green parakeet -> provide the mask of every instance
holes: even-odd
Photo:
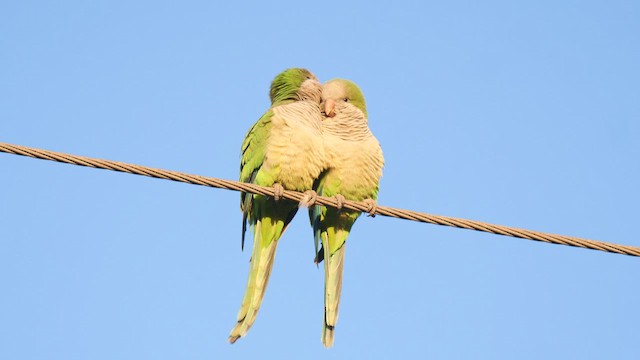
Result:
[[[342,79],[336,79],[323,84],[322,99],[326,116],[322,124],[323,136],[326,152],[327,168],[315,182],[314,189],[319,195],[357,201],[366,201],[375,206],[384,161],[381,146],[368,127],[366,107],[364,97],[357,85],[350,81]],[[332,347],[334,340],[334,328],[337,322],[345,252],[345,243],[353,224],[359,216],[360,212],[343,209],[339,210],[333,207],[315,206],[309,209],[310,218],[314,232],[316,251],[320,241],[323,248],[317,253],[316,262],[324,261],[325,278],[324,319],[322,341],[325,347]]]
[[[272,82],[270,91],[271,107],[251,128],[243,140],[240,171],[240,181],[266,186],[273,186],[280,194],[283,189],[301,191],[311,190],[314,181],[324,168],[325,158],[321,130],[322,115],[320,105],[322,87],[316,77],[306,69],[292,68],[277,75]],[[251,258],[247,286],[237,318],[237,322],[228,339],[231,344],[246,334],[254,322],[265,292],[273,264],[277,242],[298,210],[298,203],[285,199],[277,200],[271,197],[241,193],[241,209],[243,213],[242,243],[243,247],[247,222],[253,230],[253,250]]]

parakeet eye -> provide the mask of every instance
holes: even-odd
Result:
[[[349,98],[344,98],[343,101],[345,102],[349,102]]]

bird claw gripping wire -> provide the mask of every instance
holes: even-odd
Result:
[[[308,190],[303,193],[303,194],[302,198],[299,203],[299,207],[305,207],[309,208],[315,205],[317,197],[317,193],[313,190]]]
[[[340,194],[336,194],[334,197],[336,201],[336,208],[339,210],[341,210],[346,200],[344,196]]]
[[[284,192],[284,188],[279,183],[274,183],[273,185],[273,189],[274,195],[273,197],[275,201],[279,201],[283,196]]]
[[[362,201],[367,205],[368,208],[367,211],[369,216],[371,217],[375,217],[376,215],[377,208],[377,204],[376,200],[369,198]]]

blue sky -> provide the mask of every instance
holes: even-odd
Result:
[[[386,160],[379,204],[638,246],[637,228],[640,174],[640,5],[632,1],[449,2],[395,3],[344,2],[257,4],[252,3],[75,1],[43,2],[20,1],[0,3],[0,141],[229,179],[238,178],[240,144],[247,130],[268,106],[268,85],[275,74],[291,66],[309,67],[322,81],[341,76],[359,83],[367,99],[370,126],[382,145]],[[250,253],[241,251],[239,197],[238,193],[0,154],[0,359],[166,359],[323,358],[538,359],[542,358],[635,359],[640,351],[639,260],[635,258],[380,217],[359,219],[348,244],[342,304],[334,348],[326,351],[321,344],[323,273],[313,265],[312,235],[305,215],[297,217],[281,242],[267,295],[256,323],[247,337],[230,346],[226,341],[244,290]]]

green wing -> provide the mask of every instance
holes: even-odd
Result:
[[[255,183],[264,161],[266,151],[266,147],[272,124],[273,111],[269,110],[253,125],[246,135],[241,148],[240,181],[248,183]],[[241,192],[241,209],[243,213],[242,228],[242,241],[241,245],[244,249],[245,236],[248,221],[253,224],[252,219],[248,219],[250,213],[253,206],[254,196],[250,193]],[[273,184],[258,184],[268,186]]]

